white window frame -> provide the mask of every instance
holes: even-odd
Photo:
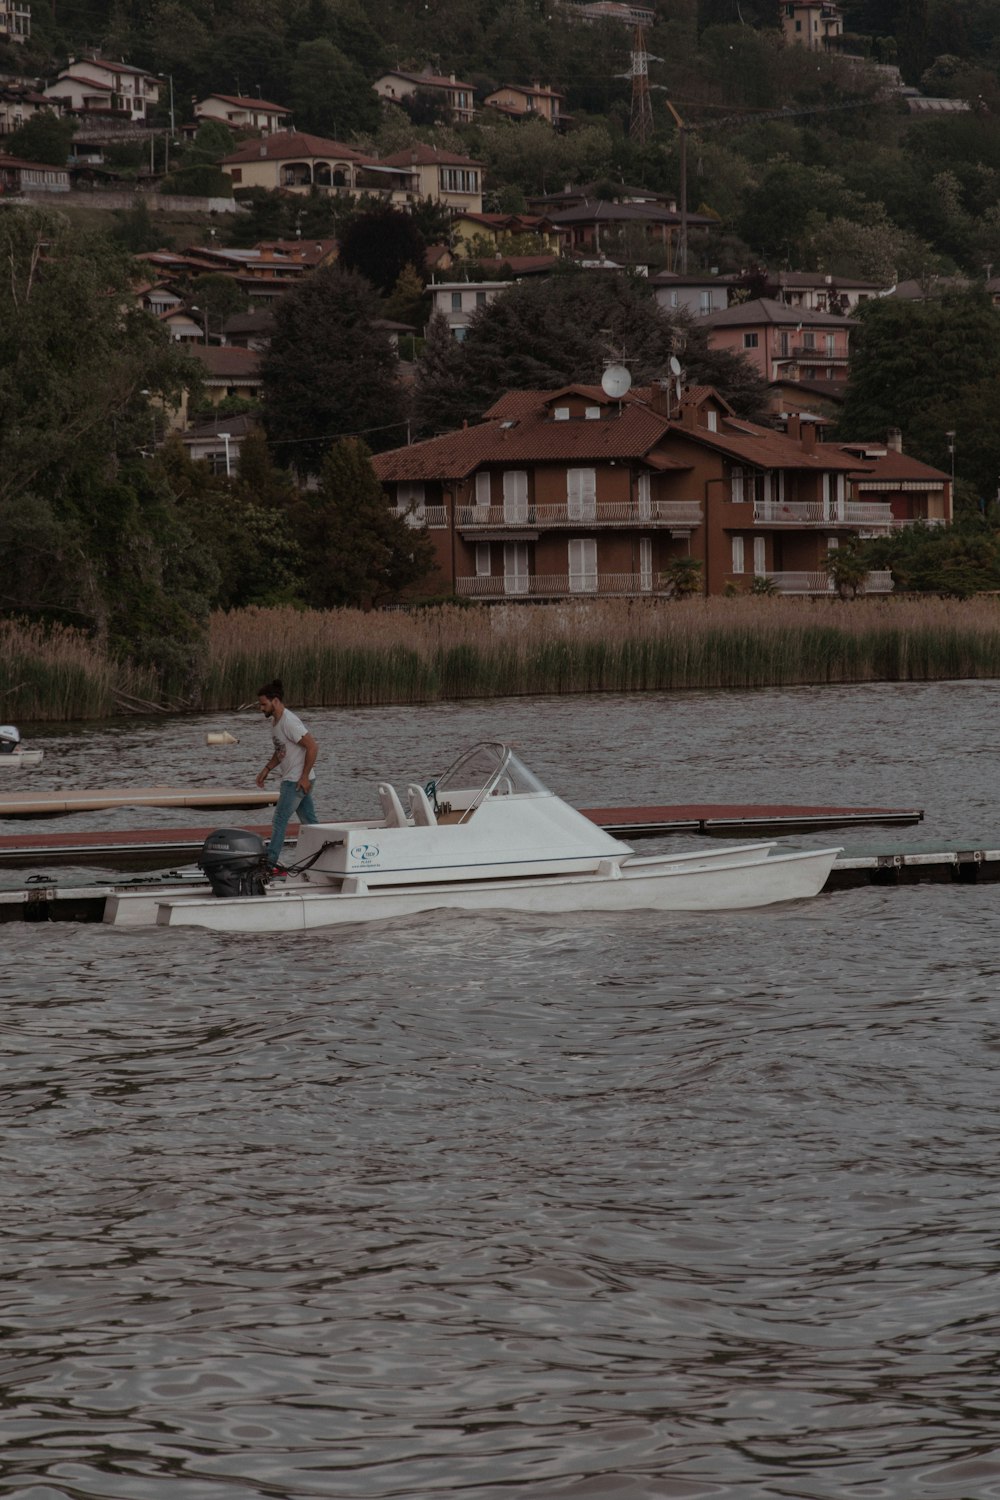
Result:
[[[474,502],[476,507],[489,508],[491,501],[491,476],[489,471],[478,471],[475,477],[475,498]]]
[[[640,536],[639,541],[639,559],[640,591],[645,592],[651,592],[653,585],[653,572],[652,539],[647,536]]]
[[[766,537],[756,535],[753,539],[753,555],[754,577],[764,576],[766,572]]]
[[[731,498],[734,503],[743,503],[745,498],[745,476],[743,468],[739,466],[734,466],[731,475]]]
[[[480,541],[475,544],[475,569],[477,577],[489,577],[492,571],[491,544],[487,541]]]
[[[597,553],[597,541],[593,538],[575,538],[568,541],[568,574],[569,592],[574,593],[596,593],[598,586]]]
[[[529,592],[530,581],[527,542],[504,542],[504,590],[507,595],[525,594]]]
[[[525,523],[528,518],[528,475],[526,470],[509,470],[503,472],[503,508],[505,521],[515,523]]]
[[[745,571],[745,547],[743,535],[732,535],[731,544],[732,555],[731,559],[732,565],[731,570],[734,575],[742,575]]]
[[[572,520],[593,520],[596,516],[596,470],[592,468],[571,468],[566,470],[567,488],[567,517]]]

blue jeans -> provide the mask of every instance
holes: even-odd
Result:
[[[276,864],[284,841],[287,825],[291,818],[296,815],[300,823],[315,824],[319,821],[316,814],[311,793],[303,793],[295,781],[283,780],[280,784],[279,796],[274,811],[272,829],[267,852],[267,864],[272,867]]]

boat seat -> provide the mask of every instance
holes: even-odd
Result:
[[[408,821],[396,790],[391,784],[381,782],[378,786],[378,793],[385,823],[387,827],[408,827]]]
[[[408,797],[414,824],[418,826],[437,826],[437,819],[426,792],[418,785],[411,783],[408,787]]]

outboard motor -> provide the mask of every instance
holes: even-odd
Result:
[[[197,863],[208,879],[215,897],[262,896],[266,891],[266,868],[264,839],[252,832],[239,829],[220,829],[211,833],[204,842]]]
[[[19,750],[20,740],[20,733],[14,725],[0,725],[0,754],[11,754]]]

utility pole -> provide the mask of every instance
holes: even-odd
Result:
[[[680,225],[677,264],[682,275],[687,274],[688,264],[688,220],[687,197],[687,127],[672,103],[667,99],[666,104],[678,128],[679,136],[679,201]]]

